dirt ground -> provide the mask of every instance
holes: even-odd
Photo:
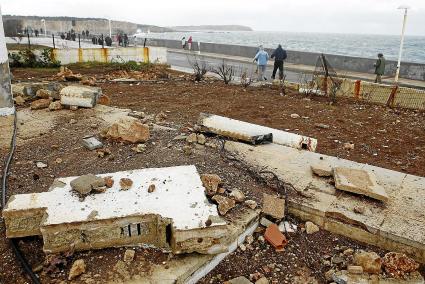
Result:
[[[171,72],[173,80],[167,81],[128,84],[105,82],[97,83],[111,99],[111,105],[154,114],[162,112],[167,115],[165,124],[180,131],[154,131],[145,152],[138,154],[131,149],[133,145],[104,141],[111,154],[102,158],[81,146],[81,138],[86,135],[100,133],[93,123],[89,112],[80,110],[71,113],[77,124],[69,124],[69,117],[60,122],[48,135],[38,137],[18,148],[13,161],[8,196],[12,194],[46,191],[55,177],[71,176],[92,173],[96,174],[140,168],[195,164],[200,173],[215,173],[221,176],[227,189],[239,188],[247,197],[260,203],[263,192],[273,193],[272,189],[254,179],[245,168],[227,157],[219,148],[195,147],[192,155],[188,156],[183,153],[185,142],[172,139],[181,132],[194,125],[200,113],[205,112],[221,115],[313,137],[319,139],[317,152],[425,177],[425,113],[406,110],[395,110],[345,99],[332,106],[325,98],[302,96],[291,92],[286,96],[280,96],[280,91],[269,87],[243,89],[239,86],[229,86],[219,82],[208,81],[199,83],[184,80],[179,73]],[[219,283],[242,275],[254,281],[264,275],[273,283],[324,283],[323,276],[329,269],[349,263],[351,256],[342,254],[347,248],[360,249],[372,249],[382,256],[385,252],[324,231],[311,235],[300,233],[293,235],[285,251],[277,252],[260,238],[262,231],[254,233],[254,241],[229,256],[199,283]],[[165,265],[170,258],[177,257],[151,249],[136,248],[136,261],[123,272],[116,264],[122,257],[125,249],[111,249],[83,252],[61,257],[58,266],[45,265],[38,273],[43,283],[59,283],[66,280],[72,260],[83,258],[87,265],[87,273],[77,282],[86,283],[105,283],[119,273],[121,280],[130,279],[132,274],[149,273],[151,261]],[[28,283],[7,243],[0,242],[0,283]],[[37,237],[21,239],[20,246],[34,269],[45,261],[45,256],[41,249],[42,240]],[[41,70],[13,69],[14,81],[39,81],[50,78],[58,70]],[[74,68],[73,71],[96,77],[100,82],[111,69]],[[44,169],[36,168],[33,161],[42,161],[50,165]],[[343,255],[343,263],[333,264],[330,258]],[[345,150],[343,145],[348,142],[355,144],[353,150]],[[0,224],[0,233],[4,241],[4,225]],[[327,129],[316,127],[319,123],[329,125]],[[300,118],[290,118],[295,112]],[[293,223],[303,226],[294,218]],[[310,254],[313,261],[307,259]],[[1,158],[6,156],[2,151]],[[62,161],[57,163],[59,157]]]

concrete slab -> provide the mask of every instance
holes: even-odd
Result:
[[[55,181],[49,192],[15,195],[11,197],[3,212],[6,225],[6,235],[10,238],[34,235],[43,235],[45,252],[54,252],[63,251],[72,247],[77,250],[139,244],[150,244],[161,248],[172,249],[174,253],[194,252],[209,253],[212,247],[228,237],[226,222],[219,217],[216,206],[208,202],[198,173],[194,166],[183,166],[179,167],[137,170],[98,175],[101,177],[111,177],[115,182],[113,186],[102,193],[89,195],[83,201],[71,190],[70,182],[77,177],[60,178]],[[122,178],[128,178],[133,181],[133,185],[129,190],[121,191],[118,181]],[[156,187],[155,192],[149,193],[147,188],[154,183]],[[207,227],[208,220],[213,222]]]
[[[273,138],[272,139],[273,143],[287,146],[299,149],[305,149],[311,151],[315,151],[317,146],[317,141],[316,139],[287,132],[263,126],[253,124],[225,117],[214,115],[201,113],[198,122],[206,131],[254,144],[260,144],[252,142],[263,137],[263,138],[271,133]]]
[[[425,214],[423,209],[425,205],[425,178],[405,174],[385,169],[306,151],[300,151],[296,149],[275,144],[263,145],[254,147],[249,145],[235,142],[226,142],[225,149],[254,169],[271,171],[284,181],[294,184],[298,194],[288,200],[288,206],[289,212],[305,220],[311,221],[329,231],[390,250],[402,252],[425,264]],[[354,169],[364,169],[373,173],[376,179],[376,184],[383,187],[388,195],[388,200],[385,204],[381,202],[344,192],[332,190],[327,178],[319,178],[312,173],[311,166],[321,161],[328,163],[334,168],[339,167]]]
[[[102,94],[102,90],[100,88],[78,85],[73,86],[68,86],[64,88],[60,91],[61,101],[60,99],[62,105],[75,106],[90,108],[95,106],[98,99]]]
[[[384,202],[388,201],[388,196],[386,193],[384,188],[376,183],[376,179],[373,174],[365,170],[353,169],[341,167],[335,167],[334,170],[335,187],[340,190],[350,192],[367,196]]]

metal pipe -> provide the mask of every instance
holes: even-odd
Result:
[[[400,9],[404,9],[404,14],[402,30],[400,46],[399,55],[398,60],[396,73],[394,81],[396,84],[398,83],[400,71],[402,54],[403,50],[404,41],[405,31],[407,20],[407,14],[409,7],[405,6],[402,6],[398,8]]]

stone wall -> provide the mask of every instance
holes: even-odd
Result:
[[[377,59],[364,58],[329,54],[325,54],[328,61],[334,69],[346,71],[355,72],[367,73],[374,74],[374,65]],[[248,46],[233,45],[210,43],[201,43],[201,52],[213,53],[234,56],[238,56],[250,58],[254,57],[258,47]],[[425,80],[425,64],[416,63],[402,62],[401,66],[400,75],[401,78],[416,80]],[[315,66],[318,58],[320,54],[318,53],[288,50],[288,55],[287,62],[290,63],[304,65]],[[151,39],[148,45],[155,46],[161,46],[176,49],[181,49],[181,41],[177,40]],[[397,62],[395,61],[387,60],[386,72],[385,76],[393,76],[395,73]],[[191,48],[195,51],[198,51],[198,43],[194,42]],[[274,50],[271,49],[265,49],[270,53]]]

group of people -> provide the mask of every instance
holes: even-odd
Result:
[[[184,48],[185,50],[187,45],[189,51],[191,51],[192,47],[192,45],[193,41],[192,36],[189,36],[188,40],[186,42],[186,37],[183,37],[181,41],[182,46],[183,50]]]
[[[283,49],[280,43],[277,48],[273,52],[270,57],[261,44],[254,58],[253,62],[257,62],[257,66],[258,80],[260,81],[267,80],[265,73],[267,65],[269,58],[274,59],[274,66],[272,74],[271,79],[274,80],[278,69],[279,71],[279,79],[282,80],[283,78],[284,61],[287,59],[287,52]],[[374,83],[382,83],[382,77],[385,73],[385,69],[386,61],[383,54],[379,52],[377,61],[374,65],[376,78]]]
[[[264,49],[262,45],[260,45],[258,50],[255,56],[253,61],[257,63],[257,67],[258,79],[259,81],[268,80],[265,76],[266,66],[267,68],[267,63],[270,58],[274,59],[274,65],[273,72],[271,78],[274,80],[278,69],[279,71],[279,79],[283,81],[283,76],[284,62],[287,57],[287,52],[281,47],[280,43],[277,48],[273,52],[270,57]]]

